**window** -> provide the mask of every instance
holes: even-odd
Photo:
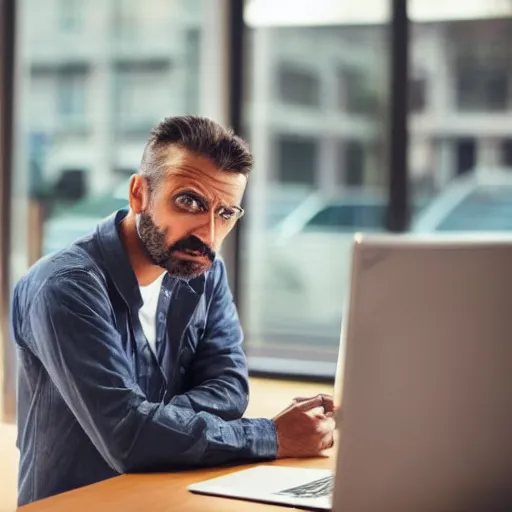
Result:
[[[333,375],[339,343],[343,304],[347,293],[353,233],[356,229],[375,230],[383,229],[387,197],[384,185],[387,181],[384,156],[387,134],[381,121],[381,109],[385,109],[388,85],[385,64],[388,60],[385,29],[381,26],[359,27],[332,24],[328,26],[254,26],[248,35],[249,61],[246,113],[247,135],[254,153],[255,165],[247,195],[247,215],[242,224],[241,310],[249,362],[253,369],[283,373]],[[283,103],[315,107],[321,100],[321,110],[282,108]],[[273,93],[276,82],[279,86],[279,98]],[[284,66],[283,62],[293,62],[294,66]]]
[[[204,16],[211,11],[208,0],[170,2],[175,9],[165,9],[168,3],[155,0],[144,2],[144,16],[139,16],[142,3],[129,0],[97,2],[90,6],[83,0],[36,0],[37,8],[20,10],[21,33],[28,33],[38,26],[37,38],[28,38],[20,53],[20,80],[17,109],[21,136],[18,166],[13,176],[17,194],[26,196],[31,212],[40,212],[35,223],[33,215],[19,210],[13,221],[13,282],[17,281],[29,264],[26,247],[28,238],[42,241],[36,252],[40,255],[60,249],[92,229],[104,217],[127,204],[127,183],[130,173],[138,169],[143,149],[151,128],[166,115],[186,114],[193,104],[196,109],[208,103],[202,96],[217,103],[220,99],[209,96],[209,87],[227,75],[225,69],[208,76],[209,82],[201,78],[200,60],[211,56],[198,55],[205,50],[197,42],[207,30],[215,43],[215,34],[223,35],[217,26],[219,17]],[[61,30],[76,30],[81,27],[88,12],[94,13],[94,33],[85,33],[71,44],[63,44]],[[127,52],[118,43],[119,34],[141,33],[141,28],[146,44],[141,51]],[[219,53],[220,41],[212,46],[212,52]],[[124,197],[119,198],[117,187],[122,185]],[[148,30],[153,22],[163,30]],[[56,19],[61,29],[56,32]]]
[[[471,171],[475,171],[476,157],[476,145],[474,139],[464,138],[455,141],[457,154],[456,173],[458,175],[464,174]]]
[[[244,134],[253,149],[255,164],[246,196],[246,215],[241,223],[240,310],[251,368],[303,374],[333,375],[338,344],[343,303],[347,292],[353,232],[382,230],[389,199],[387,165],[389,70],[388,24],[352,24],[340,19],[321,24],[305,19],[302,25],[295,19],[275,23],[255,22],[248,28],[245,65]],[[28,267],[24,249],[28,230],[44,232],[44,251],[58,249],[91,228],[101,216],[126,203],[118,187],[127,186],[123,170],[137,169],[148,131],[163,115],[224,112],[231,97],[226,87],[227,70],[210,64],[218,54],[224,30],[212,1],[112,0],[112,12],[97,11],[95,41],[64,48],[55,32],[59,1],[41,0],[39,10],[22,9],[20,23],[24,28],[45,25],[20,53],[21,84],[17,101],[18,122],[23,141],[14,178],[17,189],[45,212],[41,226],[27,224],[24,213],[13,218],[14,248],[12,258],[14,281]],[[420,139],[422,148],[411,151],[412,229],[423,226],[428,230],[508,229],[505,184],[512,174],[501,166],[512,166],[510,117],[512,25],[511,19],[482,19],[416,22],[422,30],[411,30],[411,43],[422,51],[411,52],[409,149]],[[500,181],[499,194],[480,188],[487,179]],[[469,202],[459,204],[463,189]],[[87,124],[88,130],[68,129]]]
[[[147,133],[164,115],[170,115],[169,109],[173,86],[169,84],[170,69],[169,64],[165,62],[130,63],[119,64],[116,69],[115,95],[116,117],[116,126],[121,133],[131,132]]]
[[[341,109],[346,112],[360,115],[365,114],[374,113],[376,108],[376,99],[375,95],[371,93],[368,74],[363,70],[355,68],[342,68],[338,74],[340,101]]]
[[[501,111],[507,109],[508,105],[509,90],[510,84],[509,79],[510,71],[507,69],[494,69],[482,63],[472,62],[464,62],[459,64],[457,72],[457,106],[459,110],[464,111]]]
[[[66,128],[71,128],[76,127],[81,128],[85,125],[86,102],[87,78],[87,71],[84,69],[75,69],[71,68],[62,70],[57,73],[57,86],[56,90],[57,114],[60,120],[61,127]]]
[[[137,0],[114,0],[114,32],[117,37],[124,38],[130,38],[137,37],[140,29],[140,20],[138,4]]]
[[[409,108],[412,113],[420,113],[424,111],[426,107],[426,93],[427,81],[425,77],[414,77],[410,79],[409,88]]]
[[[429,193],[412,187],[413,217],[410,230],[427,232],[446,231],[455,232],[510,231],[511,200],[512,132],[507,123],[511,106],[512,78],[510,67],[512,52],[511,21],[509,15],[500,20],[483,1],[480,19],[464,19],[466,12],[461,5],[459,18],[435,23],[417,23],[413,31],[412,45],[422,50],[410,53],[416,58],[411,64],[412,68],[428,70],[430,100],[423,108],[422,124],[410,123],[410,146],[416,138],[434,143],[435,148],[424,160],[422,179],[433,184]],[[412,157],[409,162],[411,182],[417,178]],[[427,0],[423,0],[425,7],[431,5]]]
[[[310,185],[314,184],[315,176],[318,158],[318,142],[314,139],[285,136],[281,136],[278,140],[278,160],[279,178],[282,183],[294,183]]]
[[[509,34],[512,24],[509,20],[481,20],[481,22],[459,22],[448,32],[454,55],[455,87],[457,107],[461,112],[470,111],[490,112],[507,110],[510,104],[510,90],[511,82],[510,59],[512,55],[510,47],[512,40]]]
[[[279,68],[278,82],[279,84],[279,98],[285,104],[312,107],[320,105],[320,81],[318,76],[311,70],[295,68],[285,64],[281,64]]]
[[[348,186],[361,186],[364,182],[365,150],[362,142],[356,141],[346,141],[341,147],[342,158],[344,170],[344,184]]]
[[[501,161],[504,166],[508,168],[512,168],[512,138],[506,138],[501,143]]]
[[[83,0],[60,0],[58,3],[58,8],[59,24],[62,31],[69,32],[76,32],[81,29],[84,19],[84,8],[86,4]]]
[[[49,136],[53,133],[58,116],[59,90],[58,82],[59,72],[58,68],[51,68],[40,66],[32,66],[26,73],[30,76],[29,93],[29,110],[31,114],[31,131],[35,135],[31,138],[41,140],[44,138],[42,134]],[[38,151],[44,144],[42,143],[37,145]]]

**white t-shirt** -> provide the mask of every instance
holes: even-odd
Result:
[[[143,304],[139,311],[139,317],[144,333],[151,348],[154,354],[156,354],[156,316],[159,298],[163,279],[165,275],[165,272],[161,272],[163,273],[152,283],[146,286],[140,286],[140,292],[143,300]]]

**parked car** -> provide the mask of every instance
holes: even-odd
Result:
[[[340,197],[311,196],[269,233],[264,243],[266,260],[259,271],[264,273],[249,291],[254,302],[262,293],[271,298],[260,307],[259,318],[252,318],[248,327],[256,333],[256,337],[268,337],[269,333],[277,341],[302,340],[303,344],[313,339],[318,346],[331,345],[338,341],[343,302],[349,285],[350,258],[354,232],[379,232],[385,228],[386,198],[382,195],[356,191]],[[512,171],[507,169],[483,169],[459,177],[434,198],[416,198],[410,230],[414,233],[512,231]]]
[[[345,290],[348,282],[348,263],[354,231],[377,232],[383,230],[386,207],[386,195],[377,193],[372,194],[353,190],[345,195],[329,198],[317,193],[310,196],[288,216],[266,234],[261,250],[265,257],[257,270],[258,277],[248,289],[250,305],[257,303],[259,294],[268,298],[259,307],[259,320],[252,315],[247,326],[250,334],[256,337],[271,337],[276,340],[295,339],[306,337],[313,338],[319,343],[332,344],[332,334],[339,331],[343,295],[340,290]]]
[[[429,232],[512,232],[512,169],[504,169],[480,169],[453,181],[448,188],[435,198],[421,214],[415,218],[411,230],[416,233]]]

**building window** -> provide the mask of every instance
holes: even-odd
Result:
[[[460,138],[455,141],[456,153],[456,171],[457,175],[465,174],[474,170],[476,162],[476,141],[472,138]]]
[[[422,77],[414,77],[409,80],[409,108],[411,112],[415,113],[419,113],[424,111],[426,107],[426,92],[427,82],[426,78]]]
[[[459,110],[464,111],[502,111],[507,109],[508,105],[509,77],[509,69],[493,69],[482,67],[472,66],[468,66],[458,70],[457,77],[457,105]]]
[[[286,183],[291,183],[313,185],[315,181],[316,170],[318,159],[318,140],[311,138],[287,136],[281,136],[278,140],[278,147],[279,177],[281,182]]]
[[[133,38],[138,36],[141,24],[138,7],[138,3],[134,0],[114,0],[114,14],[113,18],[114,24],[114,31],[118,38]]]
[[[501,159],[502,165],[512,170],[512,138],[508,138],[501,141]]]
[[[278,74],[279,97],[283,103],[287,104],[305,106],[319,106],[320,102],[320,78],[311,70],[295,68],[288,65],[281,65]]]
[[[359,115],[364,114],[375,113],[376,105],[376,98],[370,89],[368,76],[361,70],[353,68],[343,68],[338,71],[338,84],[340,109],[345,112]]]
[[[115,93],[115,109],[117,129],[123,132],[135,132],[146,133],[156,124],[160,121],[164,113],[168,114],[169,101],[172,97],[173,91],[169,84],[169,65],[164,62],[146,62],[133,64],[119,64],[116,70]]]
[[[81,128],[85,125],[86,107],[86,94],[87,70],[83,69],[65,69],[57,73],[57,87],[56,91],[57,97],[57,113],[61,124],[67,127],[76,127]]]
[[[476,24],[459,24],[453,25],[451,31],[451,42],[453,57],[451,64],[454,71],[457,108],[462,111],[503,111],[508,109],[511,81],[510,61],[512,56],[509,35],[511,26],[509,21],[502,20],[494,22],[489,21]]]
[[[78,32],[82,27],[84,12],[83,8],[85,4],[84,0],[60,0],[58,9],[59,25],[62,30],[66,32]]]
[[[347,186],[358,187],[363,185],[364,181],[365,153],[363,142],[352,140],[342,142],[339,151],[339,158],[341,165],[343,185]]]

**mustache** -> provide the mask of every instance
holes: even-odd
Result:
[[[182,251],[191,251],[198,252],[201,256],[205,256],[212,262],[214,261],[216,254],[213,250],[201,241],[200,239],[193,235],[178,241],[170,247],[170,252]]]

